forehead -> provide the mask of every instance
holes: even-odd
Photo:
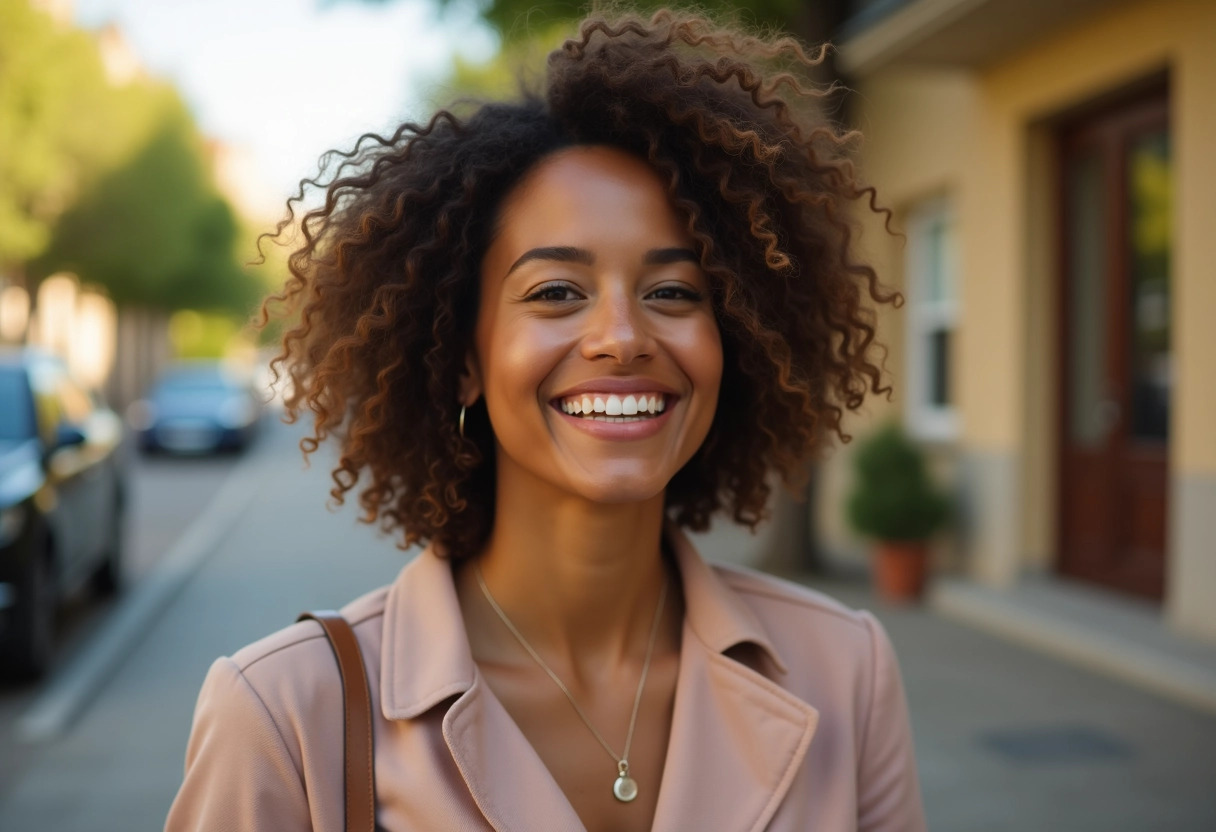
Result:
[[[689,239],[684,219],[671,204],[663,179],[648,164],[621,150],[599,146],[580,146],[557,151],[536,164],[507,196],[500,213],[496,237],[506,247],[549,245],[610,245],[633,239],[648,245],[686,243]]]

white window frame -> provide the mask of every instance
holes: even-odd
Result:
[[[907,243],[905,264],[906,286],[906,424],[910,434],[921,440],[946,442],[956,440],[959,434],[959,420],[956,407],[952,404],[938,405],[931,401],[929,386],[931,373],[929,339],[932,333],[943,330],[950,332],[947,371],[956,377],[954,353],[956,349],[959,313],[958,239],[956,217],[951,200],[945,197],[936,197],[917,204],[907,215]],[[930,263],[930,233],[943,224],[947,230],[943,251],[944,283],[950,294],[945,298],[932,299],[929,295]],[[947,381],[952,401],[957,402],[957,391],[952,378]]]

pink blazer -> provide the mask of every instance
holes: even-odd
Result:
[[[653,829],[700,832],[847,832],[915,832],[925,828],[907,709],[895,655],[882,627],[868,612],[854,612],[820,593],[754,572],[704,564],[685,537],[673,537],[686,607],[672,728]],[[547,769],[482,678],[470,654],[449,565],[428,550],[406,566],[393,584],[354,601],[342,611],[355,627],[364,654],[373,698],[378,825],[385,830],[497,830],[501,832],[570,832],[584,828]],[[185,778],[167,819],[168,832],[246,830],[343,830],[343,706],[335,660],[318,624],[309,620],[289,627],[212,664],[200,694],[187,752]]]

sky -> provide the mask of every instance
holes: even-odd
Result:
[[[239,147],[250,158],[249,176],[262,179],[252,186],[285,197],[302,177],[315,174],[319,155],[330,148],[348,148],[364,131],[391,132],[402,120],[427,118],[422,99],[428,84],[441,79],[456,52],[474,60],[490,56],[496,47],[496,38],[468,6],[439,15],[433,0],[399,0],[386,4],[328,0],[75,0],[75,20],[86,29],[116,23],[151,74],[171,80],[183,94],[205,134]]]

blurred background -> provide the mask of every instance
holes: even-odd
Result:
[[[873,611],[887,624],[903,666],[931,830],[1216,830],[1216,325],[1216,94],[1216,3],[1212,0],[765,0],[702,4],[833,47],[812,80],[843,87],[824,103],[824,117],[863,134],[855,162],[894,222],[857,212],[863,254],[907,302],[879,316],[893,398],[876,398],[844,425],[856,440],[825,453],[796,492],[777,491],[770,520],[754,535],[720,524],[697,541],[708,557],[771,570]],[[178,783],[195,695],[211,660],[291,622],[301,609],[333,607],[391,580],[408,557],[345,508],[325,507],[332,453],[303,468],[296,445],[303,431],[281,423],[266,367],[276,335],[247,325],[257,302],[286,276],[282,249],[254,247],[322,155],[462,96],[509,96],[571,30],[581,4],[523,0],[0,0],[0,830],[159,829]]]

